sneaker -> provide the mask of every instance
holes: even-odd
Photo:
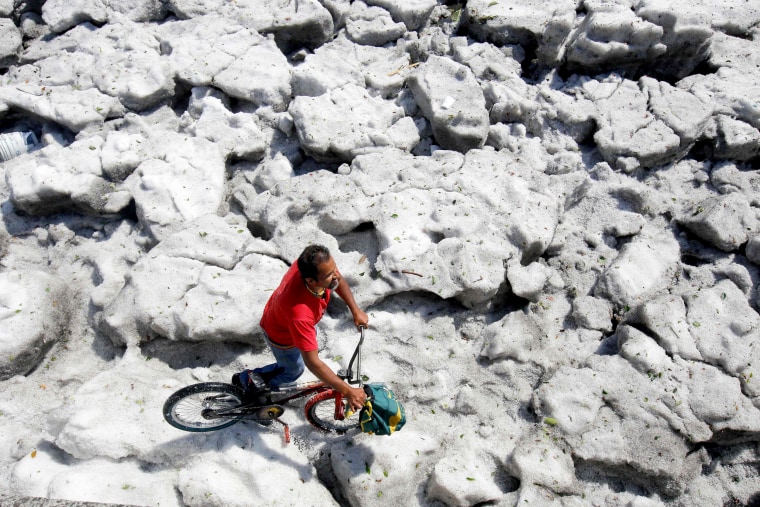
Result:
[[[246,392],[251,391],[259,392],[268,390],[269,387],[260,374],[248,369],[241,372],[233,374],[231,382],[234,385],[241,388]]]
[[[253,404],[261,405],[268,403],[268,394],[271,392],[269,386],[265,383],[260,374],[256,373],[251,370],[245,370],[241,372],[233,374],[231,383],[243,390],[243,401],[246,405]]]
[[[236,373],[232,375],[231,384],[243,390],[243,386],[240,380],[241,373]]]

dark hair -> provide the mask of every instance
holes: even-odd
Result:
[[[327,247],[318,244],[314,244],[306,247],[297,260],[298,268],[302,278],[305,280],[309,278],[316,280],[318,279],[318,265],[319,265],[329,260],[331,256]]]

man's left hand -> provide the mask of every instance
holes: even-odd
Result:
[[[354,323],[357,329],[361,327],[368,328],[368,318],[367,314],[363,311],[359,309],[353,315],[354,319]]]

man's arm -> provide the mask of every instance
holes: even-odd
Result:
[[[347,305],[353,316],[354,322],[357,328],[362,327],[368,327],[368,317],[364,311],[359,308],[355,301],[347,281],[341,276],[339,284],[335,291]]]
[[[316,350],[307,352],[301,352],[305,364],[315,376],[339,392],[348,399],[350,405],[354,411],[360,410],[363,406],[366,399],[366,394],[362,389],[352,387],[342,380],[320,359]]]

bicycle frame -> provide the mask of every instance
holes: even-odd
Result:
[[[274,405],[284,405],[294,400],[332,389],[326,384],[320,381],[312,381],[300,384],[287,391],[281,392],[273,391],[268,394],[264,403],[257,403],[255,402],[229,409],[217,409],[203,416],[210,418],[226,418],[242,416],[242,417],[251,416],[255,417],[262,408],[268,407]]]

